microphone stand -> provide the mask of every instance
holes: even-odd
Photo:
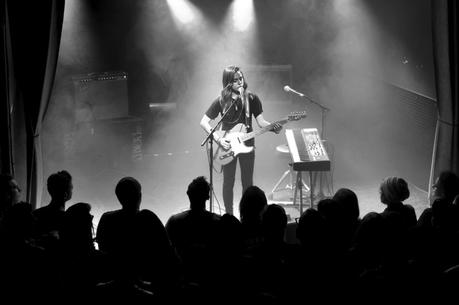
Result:
[[[204,146],[208,141],[210,146],[209,151],[209,173],[210,171],[209,177],[210,191],[209,202],[210,208],[209,206],[209,211],[212,212],[213,204],[213,162],[214,158],[213,153],[213,142],[214,138],[213,135],[214,133],[219,127],[222,123],[223,120],[226,116],[228,112],[234,105],[237,100],[238,99],[233,99],[232,103],[222,115],[220,119],[217,123],[215,127],[211,129],[211,131],[203,141],[200,146]]]
[[[330,109],[317,102],[305,94],[303,93],[299,93],[298,91],[298,95],[301,97],[305,98],[312,103],[320,107],[321,109],[322,114],[321,115],[321,126],[322,128],[321,133],[321,137],[323,141],[324,139],[325,131],[324,133],[325,112],[330,111]]]
[[[301,97],[305,98],[306,99],[310,102],[320,107],[321,111],[321,140],[325,142],[325,113],[330,110],[330,109],[317,102],[313,99],[306,95],[306,94],[298,92],[297,94]],[[317,194],[321,197],[324,197],[322,183],[322,175],[320,175],[320,185],[319,194]],[[313,184],[312,180],[310,184]],[[312,199],[312,195],[311,193],[311,197]]]

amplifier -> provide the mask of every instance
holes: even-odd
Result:
[[[104,72],[102,73],[92,73],[83,75],[79,75],[72,77],[75,90],[75,119],[76,123],[87,122],[102,120],[125,118],[129,116],[129,109],[127,81],[128,77],[126,72]]]

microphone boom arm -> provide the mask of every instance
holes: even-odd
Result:
[[[293,89],[288,86],[284,86],[284,91],[288,92],[292,92],[303,98],[307,99],[310,102],[320,107],[322,111],[322,126],[321,135],[323,141],[324,139],[324,126],[325,116],[325,112],[330,111],[330,109],[324,106],[316,101],[305,94],[297,91]]]

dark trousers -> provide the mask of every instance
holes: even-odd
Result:
[[[240,154],[229,163],[223,166],[223,199],[225,207],[226,213],[233,214],[233,190],[235,181],[236,167],[237,161],[239,160],[241,174],[242,192],[244,192],[249,186],[253,185],[253,178],[255,155],[255,151],[250,153],[246,153]]]

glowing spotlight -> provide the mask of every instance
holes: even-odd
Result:
[[[234,0],[232,6],[233,22],[235,30],[239,31],[243,31],[247,30],[252,23],[254,18],[254,11],[253,0]]]
[[[195,11],[194,13],[195,8],[186,0],[167,0],[167,2],[175,18],[182,23],[186,24],[191,22],[194,20],[195,16]]]

